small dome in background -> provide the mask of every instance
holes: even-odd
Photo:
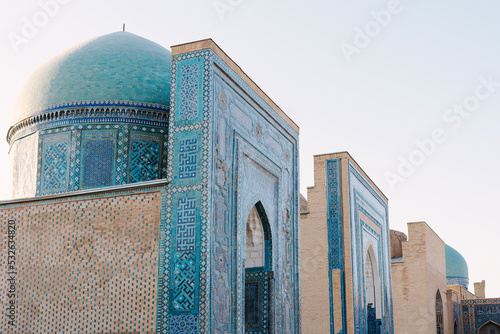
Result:
[[[468,289],[469,280],[468,271],[468,266],[466,261],[464,257],[457,251],[449,245],[445,245],[446,267],[447,285],[460,285],[467,289]]]
[[[303,212],[308,210],[307,205],[307,200],[301,193],[300,196],[300,212]]]
[[[117,105],[122,103],[131,104],[138,103],[139,105],[150,104],[161,105],[168,108],[170,103],[171,52],[158,44],[128,32],[121,31],[91,39],[79,44],[52,58],[34,72],[25,83],[16,100],[11,118],[11,126],[29,117],[38,115],[48,110],[74,106],[106,105],[111,101]]]
[[[407,241],[408,240],[407,235],[402,232],[394,230],[389,230],[390,232],[390,247],[391,259],[400,258],[404,257],[403,256],[402,243]]]

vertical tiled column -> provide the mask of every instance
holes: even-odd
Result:
[[[330,309],[331,329],[331,333],[337,333],[345,327],[345,306],[344,277],[342,228],[341,205],[340,172],[340,163],[338,159],[326,160],[326,173],[327,205],[328,215],[327,219],[328,233],[328,252],[330,291]],[[343,312],[334,312],[340,308]],[[341,305],[336,305],[338,301]],[[340,296],[338,293],[340,287]]]
[[[167,178],[170,183],[164,194],[165,205],[163,209],[160,242],[163,252],[160,258],[160,282],[157,327],[158,333],[208,333],[209,316],[208,287],[208,240],[206,236],[208,220],[209,186],[209,172],[208,168],[211,155],[210,144],[210,106],[211,64],[210,51],[204,51],[175,55],[172,61],[172,101],[169,131],[168,166]]]

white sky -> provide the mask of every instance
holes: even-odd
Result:
[[[407,233],[406,222],[426,221],[445,242],[459,251],[468,260],[471,292],[473,282],[486,279],[486,297],[500,297],[500,241],[500,220],[495,210],[498,199],[500,160],[498,152],[500,141],[500,65],[498,36],[500,31],[499,4],[493,0],[420,2],[408,0],[358,2],[333,0],[294,1],[232,0],[141,1],[119,0],[65,0],[52,14],[32,36],[23,35],[23,27],[44,17],[42,5],[56,0],[35,1],[1,1],[0,9],[0,135],[5,136],[9,126],[9,115],[16,95],[24,81],[39,65],[58,53],[86,39],[117,31],[126,23],[127,30],[167,47],[178,44],[210,37],[279,105],[301,126],[300,146],[301,190],[306,195],[306,187],[313,185],[313,155],[347,150],[390,199],[390,227]],[[7,159],[8,147],[4,139],[0,141],[0,198],[8,199],[11,191]],[[388,172],[397,173],[401,157],[408,160],[410,156],[422,163],[392,189],[386,178]],[[441,129],[446,141],[436,144],[434,150],[420,161],[416,142],[428,140],[436,129]],[[445,120],[449,108],[467,102],[473,111],[458,124],[456,120]],[[348,62],[341,49],[342,43],[360,47]],[[394,11],[389,17],[381,15],[385,25],[374,24],[376,14],[390,7]],[[9,39],[14,34],[27,39],[15,49]],[[357,32],[367,30],[372,36],[362,45]],[[489,90],[481,85],[480,77],[493,82]],[[215,8],[216,4],[225,4],[227,11],[219,14]],[[473,106],[475,93],[483,100]]]

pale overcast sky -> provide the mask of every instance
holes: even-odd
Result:
[[[498,199],[500,160],[498,152],[500,141],[500,49],[498,39],[500,35],[499,4],[494,1],[445,1],[423,2],[404,0],[359,2],[337,1],[190,0],[186,1],[151,0],[143,1],[109,0],[42,0],[38,1],[1,1],[0,6],[0,109],[0,132],[4,137],[9,127],[9,115],[16,95],[25,79],[42,63],[58,53],[86,39],[117,31],[126,23],[126,30],[161,44],[165,47],[211,37],[300,127],[300,172],[301,191],[307,196],[306,188],[313,185],[313,155],[347,150],[389,198],[390,227],[407,233],[406,222],[426,221],[445,242],[459,251],[468,260],[471,292],[473,282],[486,279],[486,297],[500,297],[500,241],[500,221],[495,210]],[[0,198],[9,199],[11,188],[7,161],[8,147],[5,140],[0,140]]]

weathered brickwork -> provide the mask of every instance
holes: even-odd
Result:
[[[156,305],[158,266],[158,241],[160,210],[160,190],[145,192],[131,192],[127,194],[105,193],[98,197],[69,197],[51,201],[23,202],[26,204],[0,207],[0,245],[2,252],[0,275],[1,294],[0,302],[3,311],[15,301],[14,317],[9,318],[2,310],[0,325],[0,333],[117,333],[130,332],[153,333],[156,328]],[[7,261],[9,254],[7,247],[15,248],[15,265],[9,266]],[[7,294],[13,282],[16,297],[10,298]],[[15,228],[14,244],[10,243],[13,230],[8,228],[14,224]],[[14,319],[15,326],[9,324]]]

